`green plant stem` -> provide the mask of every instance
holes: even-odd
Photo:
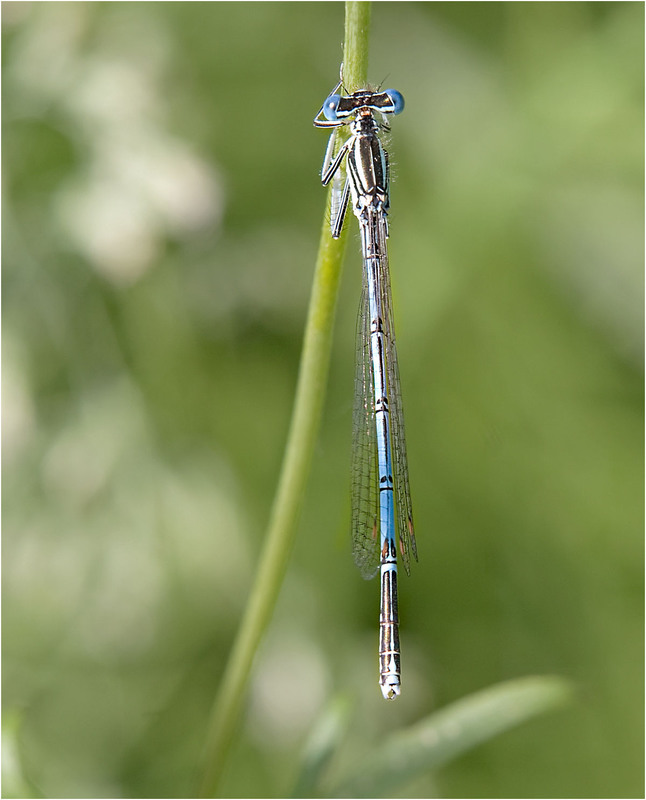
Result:
[[[367,83],[369,39],[369,33],[371,10],[371,3],[347,0],[345,4],[345,36],[343,62],[343,75],[345,88],[350,92],[366,87]]]
[[[236,728],[254,657],[275,605],[284,576],[296,529],[298,517],[309,473],[321,418],[331,350],[333,323],[345,245],[345,234],[338,240],[331,239],[328,222],[324,220],[307,320],[293,412],[282,467],[262,553],[253,587],[213,705],[206,742],[200,797],[215,796]],[[348,89],[365,83],[367,74],[368,35],[370,8],[369,2],[346,2],[344,60],[344,82]]]

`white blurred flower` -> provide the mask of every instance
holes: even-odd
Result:
[[[167,125],[168,110],[166,73],[171,51],[162,30],[149,31],[151,20],[138,18],[136,8],[131,12],[126,34],[122,25],[104,26],[101,38],[85,49],[87,19],[81,4],[56,5],[55,15],[43,8],[16,45],[7,82],[17,97],[17,105],[26,115],[41,114],[45,108],[55,106],[66,132],[73,140],[82,162],[77,172],[61,185],[53,198],[54,216],[74,245],[98,272],[117,284],[133,283],[155,264],[168,238],[188,238],[201,229],[216,228],[224,210],[221,182],[212,166],[187,143],[169,132]]]

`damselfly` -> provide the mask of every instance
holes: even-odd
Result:
[[[393,699],[399,695],[401,687],[397,576],[397,538],[403,567],[409,575],[411,555],[417,559],[412,517],[402,408],[393,319],[387,248],[389,195],[389,172],[388,155],[380,139],[380,132],[389,129],[384,115],[400,113],[404,107],[404,98],[397,90],[374,91],[367,89],[341,95],[342,80],[325,101],[314,121],[317,127],[333,129],[326,150],[321,175],[323,186],[333,180],[330,225],[333,238],[340,236],[350,197],[353,211],[359,222],[363,259],[363,287],[357,326],[357,357],[353,422],[352,489],[352,534],[354,558],[363,576],[371,579],[380,568],[381,580],[380,640],[379,648],[380,684],[384,698]],[[335,154],[337,129],[349,125],[350,135]]]

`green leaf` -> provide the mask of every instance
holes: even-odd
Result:
[[[291,796],[295,798],[301,798],[315,796],[322,775],[337,747],[347,726],[350,709],[350,702],[346,696],[337,696],[323,712],[306,743],[300,771]]]
[[[21,758],[21,751],[19,739],[20,728],[22,721],[22,717],[18,711],[14,710],[3,715],[2,728],[2,797],[9,798],[24,798],[36,796],[25,775]]]
[[[397,789],[426,772],[448,762],[477,745],[535,716],[563,705],[571,696],[571,685],[558,676],[532,676],[503,683],[464,698],[433,714],[408,729],[396,733],[385,740],[366,758],[356,764],[352,775],[331,789],[331,796],[354,798],[389,796]]]

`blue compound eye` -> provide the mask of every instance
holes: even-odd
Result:
[[[391,89],[387,89],[385,93],[390,99],[392,103],[393,108],[391,113],[395,114],[399,114],[404,110],[405,102],[403,96],[399,91]]]
[[[334,122],[338,121],[337,112],[338,106],[341,99],[341,96],[337,94],[331,94],[325,101],[322,108],[325,118],[329,121]]]

